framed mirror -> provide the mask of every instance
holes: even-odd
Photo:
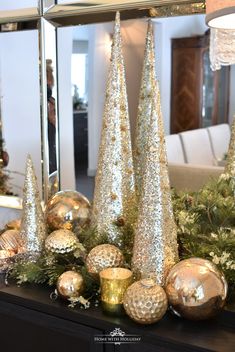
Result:
[[[190,129],[205,128],[213,124],[231,122],[235,109],[232,98],[235,82],[235,72],[234,67],[225,69],[221,79],[213,74],[210,69],[209,52],[208,28],[205,24],[205,3],[201,1],[115,1],[89,2],[89,6],[80,1],[74,2],[62,0],[55,6],[49,7],[47,2],[47,9],[44,16],[57,27],[59,101],[61,180],[61,189],[75,189],[85,194],[88,198],[92,199],[96,169],[102,117],[104,104],[105,89],[110,53],[113,25],[116,9],[121,11],[124,58],[125,60],[129,107],[133,141],[135,133],[135,125],[147,23],[147,19],[151,17],[154,24],[156,56],[157,60],[156,67],[162,98],[162,106],[166,134],[177,133]],[[200,119],[187,112],[187,116],[182,113],[186,107],[186,102],[179,112],[183,122],[178,130],[174,130],[173,121],[177,124],[176,118],[174,85],[172,81],[176,64],[173,58],[177,42],[188,38],[197,39],[205,42],[201,65],[198,69],[202,78],[201,82],[196,82],[197,72],[189,90],[193,85],[200,86],[200,97],[192,92],[193,104],[198,104],[197,108],[200,113]],[[221,108],[219,115],[216,111],[215,104]],[[174,80],[181,84],[179,76]],[[185,57],[185,51],[180,55]],[[187,120],[194,123],[189,125]],[[210,98],[211,94],[217,98]]]

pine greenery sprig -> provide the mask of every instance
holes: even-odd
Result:
[[[219,179],[211,181],[206,185],[197,193],[173,193],[173,200],[174,212],[178,230],[178,239],[181,259],[192,257],[201,257],[210,260],[216,264],[224,273],[229,285],[230,294],[235,288],[235,192],[235,185],[234,178],[228,175],[223,174]]]

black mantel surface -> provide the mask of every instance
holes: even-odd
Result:
[[[127,316],[115,317],[104,315],[99,307],[92,307],[87,310],[67,308],[67,303],[61,300],[52,301],[49,297],[52,290],[41,286],[33,286],[19,287],[12,285],[7,287],[2,285],[0,289],[0,351],[13,352],[34,352],[38,351],[45,352],[68,352],[72,351],[85,352],[113,351],[130,352],[134,351],[149,352],[176,351],[180,352],[189,351],[208,351],[235,352],[235,329],[223,324],[223,318],[218,317],[213,320],[194,322],[179,318],[169,313],[158,323],[148,326],[139,325],[131,321]],[[119,328],[127,334],[137,335],[141,337],[141,342],[137,343],[116,345],[94,343],[94,336],[108,334],[116,328]]]

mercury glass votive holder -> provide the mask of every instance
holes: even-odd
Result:
[[[133,280],[133,275],[131,271],[127,269],[123,268],[108,268],[101,271],[99,275],[100,275],[101,297],[102,308],[104,312],[113,315],[121,315],[125,314],[123,307],[123,298],[124,294],[128,287],[132,284]]]

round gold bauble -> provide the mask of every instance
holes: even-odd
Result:
[[[90,222],[91,207],[89,202],[87,198],[80,193],[75,191],[62,191],[57,193],[48,201],[45,213],[46,215],[46,219],[49,230],[50,231],[61,229],[65,229],[73,231],[75,228],[78,230],[82,228]]]
[[[22,241],[22,239],[18,230],[6,230],[0,237],[0,249],[9,250],[14,251],[16,255],[16,253],[18,253],[19,248],[21,248],[23,244]]]
[[[75,234],[72,232],[68,230],[60,229],[62,230],[57,230],[53,232],[46,238],[45,243],[45,249],[50,252],[60,254],[64,254],[72,252],[77,248],[78,240]]]
[[[108,268],[120,267],[123,266],[124,262],[124,258],[122,253],[118,248],[113,245],[107,244],[103,244],[95,247],[90,251],[86,259],[86,266],[89,273],[97,277],[101,270]]]
[[[201,320],[211,318],[224,306],[227,293],[227,284],[224,276],[213,263],[208,260],[197,258],[192,258],[183,260],[174,266],[170,271],[167,277],[165,287],[171,309],[176,315],[194,320]]]
[[[60,275],[57,281],[57,290],[60,296],[66,299],[75,298],[79,297],[81,294],[83,289],[84,283],[84,282],[83,278],[81,274],[74,271],[67,271]]]
[[[124,296],[123,303],[124,308],[128,316],[133,320],[138,323],[143,324],[152,324],[158,321],[163,317],[166,312],[168,306],[166,294],[162,287],[158,285],[151,279],[143,279],[132,284],[127,290]]]

